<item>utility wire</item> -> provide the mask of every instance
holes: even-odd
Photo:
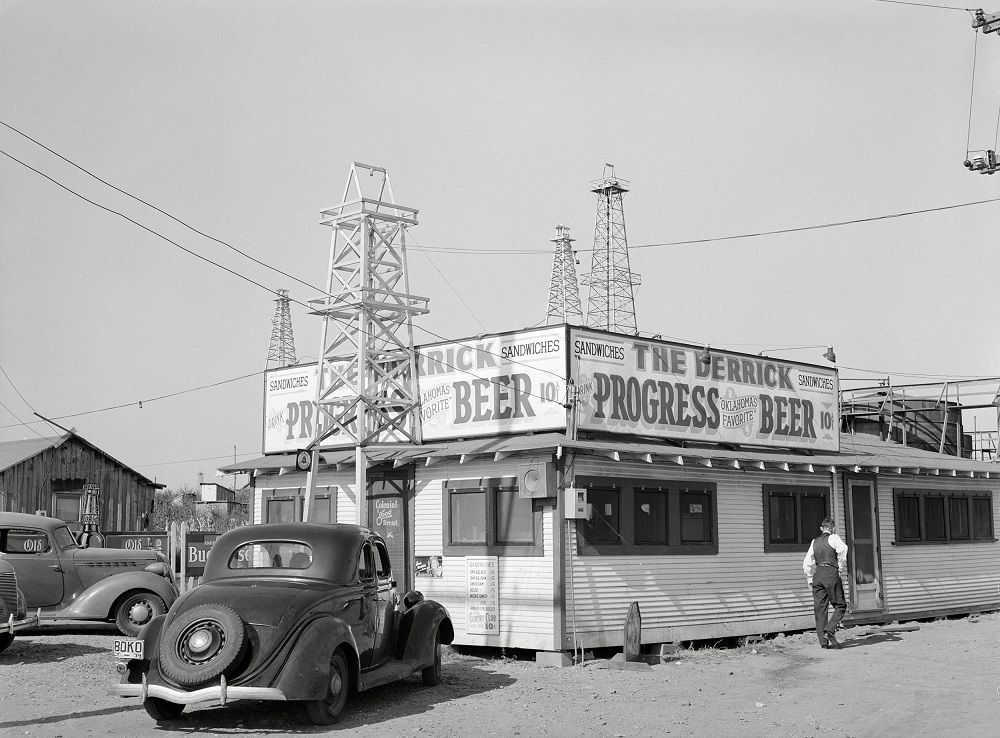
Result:
[[[992,199],[886,215],[800,227],[711,238],[638,245],[630,248],[650,248],[713,242],[820,229],[927,213],[1000,201],[1000,197]],[[195,252],[120,212],[92,200],[28,164],[0,149],[0,153],[92,205],[122,218],[193,256],[275,295],[276,291],[246,276]],[[318,291],[337,301],[343,300],[272,267],[221,240],[204,233],[157,207],[114,186],[1,120],[0,123],[28,139],[106,185],[154,209],[199,234],[228,247],[256,263],[276,271]],[[60,417],[55,419],[79,416],[123,408],[170,397],[205,388],[201,387],[163,396]],[[415,328],[439,339],[481,351],[478,347],[449,339],[416,324]],[[479,378],[479,376],[436,358],[438,363],[455,371]],[[310,310],[314,307],[294,298],[288,298],[293,302]],[[454,249],[453,253],[488,253],[483,251]],[[262,373],[259,372],[219,383],[235,381]],[[524,250],[519,253],[548,253],[548,251]],[[556,377],[561,379],[561,375],[545,370],[538,370]],[[434,250],[445,251],[448,249],[430,249],[418,246],[418,250]],[[538,399],[547,399],[540,395],[525,393]],[[510,363],[524,365],[524,363],[509,359]],[[517,253],[500,250],[495,253]],[[334,319],[342,325],[347,325],[344,321]],[[423,353],[415,350],[416,355]]]
[[[881,2],[891,4],[907,5],[911,6],[960,11],[965,12],[971,12],[972,9],[966,8],[962,8],[951,6],[947,6],[935,4],[911,2],[903,0],[874,0],[877,2]]]
[[[823,223],[805,226],[744,233],[733,235],[641,244],[629,246],[629,250],[655,248],[709,243],[817,230],[906,217],[999,202],[1000,198],[987,199],[875,216]],[[529,255],[550,254],[550,250],[528,249],[511,250],[495,249],[478,249],[439,247],[430,247],[424,246],[422,250],[461,254],[492,254]],[[575,249],[580,252],[593,251],[593,249]]]
[[[269,293],[280,297],[276,291],[242,274],[179,244],[166,236],[118,211],[94,201],[8,153],[0,148],[0,153],[55,184],[64,190],[92,205],[127,220],[153,235],[164,240],[185,252],[224,271],[263,289]],[[421,326],[413,327],[444,341],[452,342],[477,351],[483,351],[478,347],[449,339]],[[478,375],[451,365],[440,359],[435,359],[440,364],[461,373],[478,378]],[[314,310],[313,306],[289,296],[289,300],[309,310]],[[117,409],[137,404],[133,402],[92,412]],[[536,370],[561,379],[561,375],[536,367]],[[348,302],[345,298],[323,293],[337,302]],[[526,396],[542,400],[548,399],[543,396],[525,392]],[[522,362],[511,359],[506,360],[512,364],[528,366]],[[343,326],[348,325],[344,320],[332,318]],[[494,384],[501,384],[497,381],[488,380]],[[422,352],[415,351],[418,356]],[[499,354],[491,354],[501,358]]]

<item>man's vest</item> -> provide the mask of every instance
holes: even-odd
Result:
[[[839,568],[837,551],[828,543],[829,533],[825,533],[813,540],[812,544],[814,560],[817,566],[824,565],[831,566],[835,568]]]

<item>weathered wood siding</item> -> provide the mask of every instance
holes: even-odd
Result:
[[[62,482],[82,490],[83,483],[95,483],[101,486],[98,502],[101,517],[101,531],[137,531],[142,529],[141,517],[144,512],[151,512],[155,492],[158,486],[119,463],[109,456],[71,436],[57,446],[44,449],[37,454],[0,472],[0,510],[33,514],[40,509],[53,516],[54,483]]]

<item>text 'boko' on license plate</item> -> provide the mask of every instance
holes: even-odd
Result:
[[[130,659],[138,659],[140,660],[144,658],[144,643],[142,640],[133,638],[115,638],[113,642],[113,656],[117,659],[127,660]]]

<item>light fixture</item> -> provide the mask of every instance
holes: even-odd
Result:
[[[711,363],[712,359],[710,351],[710,347],[706,344],[702,352],[698,353],[698,361],[703,365],[707,366]]]
[[[833,349],[832,345],[828,345],[826,350],[823,355],[823,357],[832,363],[836,363],[836,356]]]

